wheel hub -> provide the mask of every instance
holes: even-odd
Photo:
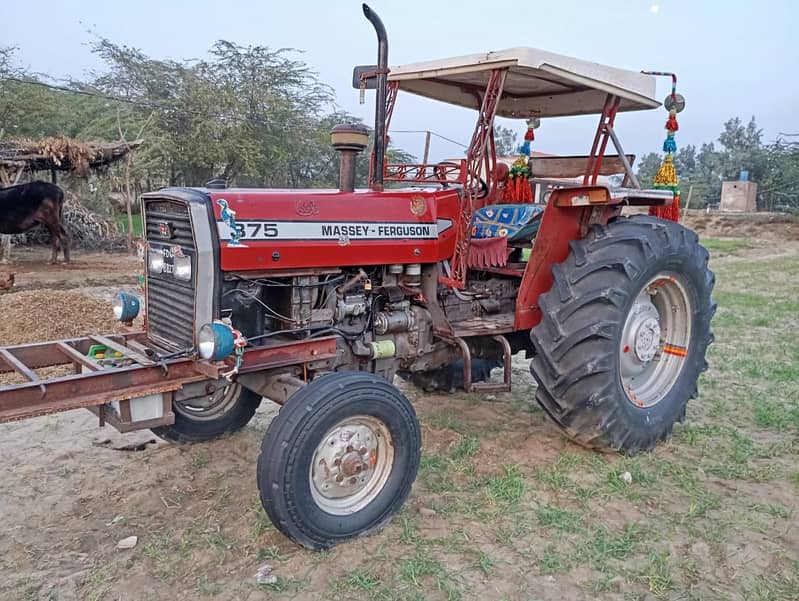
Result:
[[[659,349],[661,332],[658,319],[649,317],[644,320],[637,329],[634,336],[634,344],[635,354],[641,362],[647,362],[652,360]]]
[[[692,321],[692,305],[689,295],[677,276],[670,273],[660,273],[645,285],[633,302],[622,330],[619,353],[619,365],[622,384],[629,401],[639,408],[650,407],[661,401],[673,386],[681,371],[691,333]]]
[[[383,423],[373,417],[361,416],[346,420],[329,431],[318,446],[314,455],[310,474],[312,495],[320,507],[331,513],[343,514],[354,512],[372,500],[384,485],[393,462],[393,449],[390,449],[391,437]]]

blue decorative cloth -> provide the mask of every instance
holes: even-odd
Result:
[[[532,204],[498,204],[484,207],[477,210],[473,216],[471,237],[480,239],[484,238],[505,237],[512,241],[527,237],[531,239],[537,233],[538,223],[544,210],[544,206]]]

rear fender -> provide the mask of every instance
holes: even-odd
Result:
[[[601,187],[582,187],[580,188],[566,188],[553,191],[542,217],[542,222],[534,242],[533,248],[522,279],[516,305],[515,330],[528,330],[539,323],[541,316],[537,301],[540,294],[548,291],[553,284],[552,266],[565,260],[569,252],[569,242],[584,237],[592,224],[606,224],[610,219],[619,215],[621,211],[621,202],[614,202],[607,188]]]

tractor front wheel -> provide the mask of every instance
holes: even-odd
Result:
[[[175,415],[175,421],[172,425],[153,428],[155,434],[165,440],[175,443],[191,443],[208,441],[241,429],[251,420],[262,399],[260,395],[236,383],[220,380],[204,383],[209,393],[196,397],[173,402],[173,411]]]
[[[713,339],[709,324],[716,308],[711,296],[715,276],[707,269],[708,253],[698,242],[698,235],[674,222],[643,216],[619,219],[605,226],[594,226],[584,239],[571,242],[570,254],[563,263],[553,266],[554,286],[538,300],[543,319],[530,333],[536,353],[530,368],[538,384],[537,400],[554,421],[572,440],[592,448],[632,453],[653,448],[658,441],[669,437],[675,422],[684,418],[688,400],[697,396],[697,378],[707,367],[705,351]]]
[[[413,407],[405,396],[383,378],[364,372],[336,372],[316,378],[289,398],[270,425],[264,438],[258,462],[257,479],[262,503],[273,524],[289,538],[311,549],[325,549],[344,541],[379,529],[395,514],[409,494],[419,467],[421,448],[420,427]]]

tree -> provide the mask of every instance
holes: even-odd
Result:
[[[518,149],[519,145],[517,133],[511,129],[498,125],[494,125],[494,134],[497,156],[512,156],[518,154]]]
[[[661,164],[661,155],[655,152],[651,152],[644,155],[639,162],[638,165],[637,177],[642,187],[646,188],[652,186],[654,178]]]

